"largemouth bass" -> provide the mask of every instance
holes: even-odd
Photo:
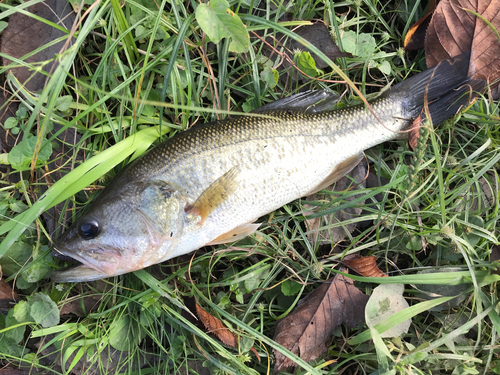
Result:
[[[396,85],[371,103],[375,116],[363,105],[317,114],[291,109],[275,109],[265,112],[266,117],[242,116],[194,127],[169,139],[122,170],[104,190],[90,207],[54,244],[55,252],[83,263],[66,271],[53,273],[53,280],[59,282],[94,280],[131,272],[195,250],[206,245],[230,242],[252,233],[259,225],[253,223],[260,217],[292,201],[325,188],[351,170],[362,158],[362,151],[383,142],[398,138],[423,111],[425,96],[434,125],[456,113],[459,107],[468,101],[470,89],[480,89],[484,83],[468,79],[469,55],[461,55]]]

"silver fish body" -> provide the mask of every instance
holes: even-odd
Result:
[[[354,167],[362,157],[362,151],[380,143],[400,137],[414,118],[420,114],[423,104],[423,89],[432,94],[433,87],[426,86],[430,78],[446,76],[446,88],[456,96],[454,89],[467,80],[461,69],[462,77],[451,82],[447,68],[432,75],[426,71],[396,86],[370,104],[376,116],[363,105],[316,114],[293,110],[273,110],[264,113],[265,117],[241,116],[195,127],[162,143],[124,169],[101,194],[86,213],[74,223],[72,227],[59,238],[54,247],[57,252],[80,261],[84,265],[53,274],[53,281],[87,281],[127,273],[190,252],[208,244],[228,242],[252,232],[257,226],[254,222],[260,217],[294,200],[324,188]],[[442,106],[437,106],[430,112],[442,117],[451,115],[443,113]],[[416,87],[416,95],[408,91]]]

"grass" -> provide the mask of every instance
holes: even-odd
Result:
[[[36,135],[39,146],[45,138],[52,142],[56,136],[49,131],[53,123],[79,132],[80,138],[62,158],[74,170],[42,193],[43,175],[53,156],[38,163],[34,180],[30,177],[29,166],[2,176],[1,199],[0,253],[3,275],[26,300],[0,317],[0,362],[48,373],[102,373],[113,374],[202,373],[265,374],[273,371],[273,349],[282,352],[298,364],[297,374],[485,374],[500,373],[499,342],[498,276],[491,274],[490,252],[498,243],[500,134],[498,128],[499,104],[482,97],[463,114],[429,131],[428,142],[421,144],[417,155],[403,140],[380,145],[366,152],[370,170],[378,175],[380,186],[344,191],[325,191],[325,198],[309,203],[314,206],[308,218],[326,218],[318,229],[328,237],[332,231],[355,223],[357,228],[338,243],[313,242],[304,224],[303,201],[292,203],[261,219],[263,224],[257,233],[235,244],[205,249],[132,274],[93,283],[55,285],[45,278],[55,265],[48,244],[59,232],[48,233],[40,213],[62,202],[71,214],[56,220],[61,225],[73,220],[96,193],[79,191],[87,186],[98,189],[125,164],[162,140],[197,123],[217,120],[293,94],[304,88],[326,88],[344,95],[344,104],[353,103],[347,87],[335,72],[341,71],[366,95],[425,68],[422,51],[403,55],[400,45],[407,30],[424,12],[422,4],[407,0],[400,3],[371,1],[270,3],[232,2],[251,35],[274,35],[279,31],[294,36],[276,22],[287,12],[292,14],[290,26],[301,24],[304,17],[325,20],[339,47],[352,48],[343,36],[351,30],[357,39],[365,38],[375,46],[365,57],[344,57],[317,73],[320,80],[293,81],[286,68],[276,70],[283,79],[273,82],[264,78],[263,72],[279,64],[277,60],[268,63],[261,39],[251,38],[251,49],[243,54],[229,53],[229,40],[210,45],[194,18],[195,2],[129,1],[124,4],[114,1],[83,5],[82,12],[88,11],[45,89],[38,95],[16,95],[26,109],[26,116],[19,116],[19,131]],[[410,307],[370,330],[338,328],[327,346],[327,353],[309,364],[271,340],[276,320],[289,314],[302,298],[338,271],[338,259],[353,253],[378,256],[378,265],[392,277],[380,279],[351,276],[368,295],[380,283],[403,283]],[[182,314],[185,296],[195,296],[199,304],[222,320],[242,337],[239,348],[228,347],[190,323]],[[409,333],[393,339],[379,337],[382,329],[412,317]],[[3,21],[36,1],[22,3],[1,3]],[[362,208],[364,214],[337,222],[329,217],[349,208]],[[450,298],[428,292],[446,285],[451,297],[462,296],[462,303],[439,304]],[[53,303],[70,311],[57,320],[47,320]],[[13,76],[6,76],[6,86],[16,93],[23,89]],[[298,286],[293,294],[284,295],[284,282]],[[249,350],[253,345],[262,357],[260,365]],[[83,155],[81,160],[64,159],[71,155]],[[36,311],[46,311],[48,316],[38,317]],[[25,65],[20,58],[11,65]]]

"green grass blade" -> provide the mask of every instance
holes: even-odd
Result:
[[[490,312],[494,308],[491,306],[488,308],[479,315],[476,316],[463,325],[449,333],[445,335],[439,339],[432,342],[426,347],[422,349],[402,357],[401,361],[409,362],[412,363],[412,358],[417,356],[421,353],[427,353],[433,350],[438,348],[446,343],[451,341],[460,335],[465,334],[474,326],[482,321]]]
[[[113,13],[116,18],[117,22],[118,29],[120,34],[124,34],[124,46],[125,52],[129,59],[132,64],[136,64],[135,63],[139,55],[137,48],[127,21],[120,5],[119,0],[110,0],[113,9]]]

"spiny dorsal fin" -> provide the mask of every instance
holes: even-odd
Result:
[[[363,158],[363,154],[361,153],[351,157],[337,165],[334,168],[327,178],[325,179],[313,189],[304,196],[306,196],[314,194],[321,190],[325,189],[337,181],[348,173],[356,166],[360,163]]]
[[[325,90],[311,90],[286,97],[267,104],[252,111],[252,113],[260,113],[277,110],[286,110],[303,111],[307,113],[318,113],[330,109],[338,103],[340,96],[332,92]]]
[[[215,239],[206,245],[214,245],[227,243],[236,241],[245,237],[249,235],[257,230],[261,224],[248,223],[237,227],[228,232],[224,234],[219,236]]]
[[[210,185],[200,196],[193,205],[186,208],[185,212],[198,215],[201,217],[199,224],[203,225],[207,217],[219,206],[230,197],[229,196],[235,192],[239,184],[238,176],[240,172],[240,167],[236,165]]]

